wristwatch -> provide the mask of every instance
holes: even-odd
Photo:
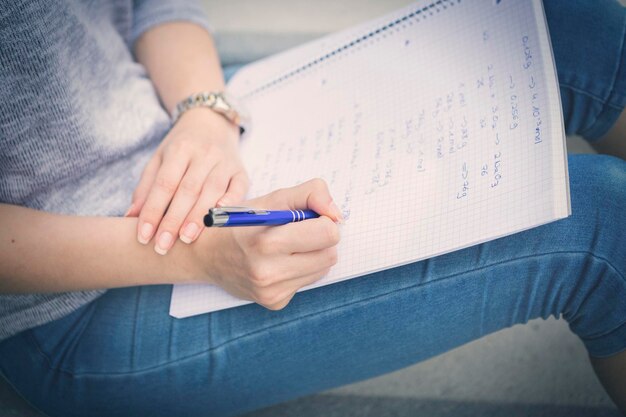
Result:
[[[240,129],[240,134],[244,133],[248,125],[248,117],[241,109],[239,104],[236,109],[234,104],[235,100],[223,92],[201,92],[190,96],[177,104],[172,115],[172,125],[189,109],[199,107],[206,107],[221,115]]]

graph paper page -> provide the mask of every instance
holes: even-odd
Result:
[[[558,84],[541,1],[495,0],[421,1],[392,14],[242,68],[229,85],[230,92],[240,99],[252,116],[251,129],[242,140],[241,152],[251,180],[250,198],[319,177],[325,179],[347,222],[342,226],[338,265],[324,278],[308,289],[439,255],[567,217],[570,213],[566,152]],[[169,314],[184,317],[246,304],[212,285],[175,285]]]

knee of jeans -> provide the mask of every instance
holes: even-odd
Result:
[[[623,324],[626,319],[626,279],[626,216],[623,211],[626,206],[626,161],[614,157],[602,155],[570,155],[572,206],[572,221],[566,229],[562,231],[564,240],[562,245],[571,249],[571,270],[563,284],[569,289],[561,311],[575,333],[585,340],[592,340],[610,332]],[[595,354],[603,353],[599,349]]]
[[[569,158],[571,170],[570,183],[572,206],[572,215],[576,230],[571,231],[573,236],[587,242],[588,250],[599,256],[605,256],[611,258],[620,258],[625,263],[624,247],[626,247],[626,216],[624,212],[626,205],[626,161],[611,156],[601,155],[573,155]]]
[[[576,165],[577,173],[576,177],[572,179],[577,185],[581,184],[587,187],[592,187],[595,192],[591,197],[606,198],[616,202],[624,202],[626,199],[626,161],[616,157],[607,155],[570,155],[570,162]]]
[[[617,157],[609,156],[602,156],[602,171],[606,172],[607,182],[606,186],[609,192],[619,197],[622,204],[626,199],[626,161]]]
[[[560,91],[566,135],[582,135],[589,141],[595,141],[595,138],[590,138],[586,133],[593,130],[598,119],[596,116],[600,114],[605,106],[603,101],[585,94],[582,94],[569,84],[561,80]]]

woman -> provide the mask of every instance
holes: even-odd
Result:
[[[53,1],[2,2],[0,22],[1,113],[0,192],[0,370],[25,399],[51,416],[231,415],[405,367],[505,327],[537,317],[562,314],[585,343],[597,373],[622,412],[626,412],[626,272],[625,238],[626,162],[606,155],[569,157],[573,217],[465,250],[304,293],[291,300],[296,290],[322,277],[335,262],[340,214],[323,182],[316,180],[245,203],[266,208],[310,208],[322,214],[319,219],[267,229],[233,228],[201,233],[200,220],[207,207],[239,203],[247,189],[247,178],[237,152],[238,126],[219,112],[201,106],[184,111],[170,129],[170,116],[180,102],[202,91],[221,92],[224,87],[218,60],[200,7],[189,2],[160,0],[95,2],[90,3]],[[580,0],[559,9],[556,2],[545,2],[557,61],[568,133],[577,133],[624,158],[626,126],[626,65],[623,45],[626,13],[616,2]],[[171,285],[155,285],[191,281],[210,282],[259,303],[178,321],[168,315]]]

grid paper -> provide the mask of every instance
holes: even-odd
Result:
[[[230,93],[240,97],[252,116],[252,127],[242,142],[242,157],[251,179],[250,197],[262,195],[278,188],[293,186],[314,177],[324,178],[347,220],[342,227],[338,263],[326,277],[304,290],[447,253],[566,217],[571,213],[563,121],[554,63],[541,1],[491,0],[430,0],[419,2],[394,13],[244,67],[229,84]],[[180,318],[245,304],[214,285],[175,285],[169,314]]]

